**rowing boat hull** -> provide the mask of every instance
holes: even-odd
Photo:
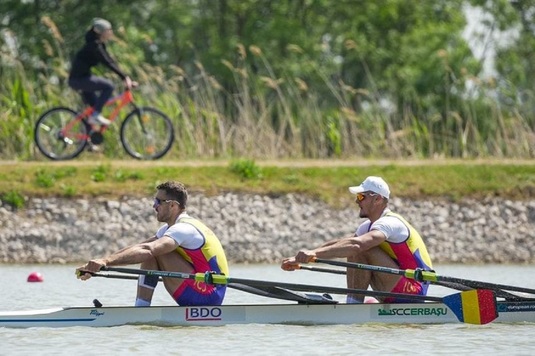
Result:
[[[0,312],[0,327],[63,327],[80,326],[105,327],[132,324],[171,326],[218,326],[232,324],[296,324],[300,325],[385,323],[392,324],[431,324],[460,323],[455,316],[443,303],[382,304],[377,303],[354,305],[341,304],[329,305],[275,304],[231,305],[204,307],[156,306],[152,307],[75,307],[28,311]],[[498,302],[499,317],[494,322],[535,322],[535,301],[527,302]]]

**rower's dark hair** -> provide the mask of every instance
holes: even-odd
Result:
[[[188,194],[184,184],[176,181],[169,181],[159,184],[156,188],[159,190],[164,190],[166,193],[166,198],[171,200],[175,200],[184,208],[186,207],[188,196]]]

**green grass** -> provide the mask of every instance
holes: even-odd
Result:
[[[479,161],[449,161],[391,162],[315,161],[306,161],[259,162],[249,161],[240,163],[223,161],[199,162],[160,161],[154,162],[120,161],[82,161],[43,163],[35,162],[0,164],[0,196],[4,202],[20,206],[22,197],[39,197],[56,196],[72,198],[79,197],[101,197],[118,198],[124,196],[141,197],[152,196],[156,185],[167,180],[178,180],[184,183],[192,193],[201,192],[207,195],[214,195],[229,191],[265,194],[275,196],[290,193],[298,193],[317,198],[337,207],[349,206],[354,202],[346,187],[358,184],[368,175],[378,175],[384,177],[391,187],[393,197],[426,199],[445,198],[456,200],[464,198],[482,199],[488,197],[501,197],[509,199],[535,199],[535,162]],[[249,171],[255,172],[251,177]]]

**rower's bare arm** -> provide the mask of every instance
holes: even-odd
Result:
[[[155,241],[157,239],[156,236],[152,236],[152,237],[145,240],[146,241],[141,242],[141,244],[145,243],[149,243]],[[127,249],[131,248],[133,246],[128,246],[119,250],[114,254],[116,254],[120,253]]]
[[[385,236],[381,231],[373,230],[361,236],[354,236],[341,239],[330,245],[320,247],[314,250],[315,257],[327,259],[334,258],[345,258],[357,255],[379,245],[381,243],[387,238]]]
[[[346,237],[338,239],[331,240],[326,242],[322,245],[319,247],[325,247],[333,245],[337,243],[341,240],[348,238],[356,237],[354,236],[356,235],[352,234]]]
[[[152,257],[157,257],[167,253],[171,252],[177,248],[177,244],[175,240],[168,236],[164,236],[158,239],[153,238],[141,243],[123,249],[111,255],[104,259],[106,266],[112,266],[134,264],[143,262]]]
[[[282,269],[287,271],[291,271],[299,269],[299,263],[307,263],[312,262],[315,257],[326,258],[330,257],[317,256],[317,251],[336,251],[339,245],[345,241],[356,237],[353,235],[348,236],[348,237],[340,239],[332,240],[325,243],[318,248],[313,250],[301,250],[293,257],[284,259],[281,264]],[[345,257],[344,255],[339,257]]]
[[[104,258],[91,260],[83,266],[77,268],[76,273],[79,279],[86,280],[91,278],[91,274],[100,271],[105,266],[111,266],[126,265],[140,263],[151,257],[156,257],[170,252],[176,249],[177,245],[176,241],[170,237],[166,236],[159,239],[155,237],[149,239],[145,241],[122,249]]]

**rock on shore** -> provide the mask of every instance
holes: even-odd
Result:
[[[118,201],[50,198],[46,199],[29,198],[25,209],[15,210],[6,204],[0,205],[0,263],[70,263],[87,261],[92,258],[101,257],[118,249],[152,236],[160,225],[156,220],[151,200],[126,197]],[[293,256],[300,248],[312,248],[326,241],[353,233],[361,220],[356,206],[341,210],[336,210],[321,202],[298,195],[288,195],[277,197],[229,193],[215,197],[208,197],[192,193],[187,207],[190,215],[199,218],[215,231],[221,240],[231,263],[278,263],[284,257]],[[450,202],[445,200],[415,201],[393,198],[389,205],[392,210],[405,216],[420,232],[426,242],[434,263],[535,263],[535,202],[497,200]]]

